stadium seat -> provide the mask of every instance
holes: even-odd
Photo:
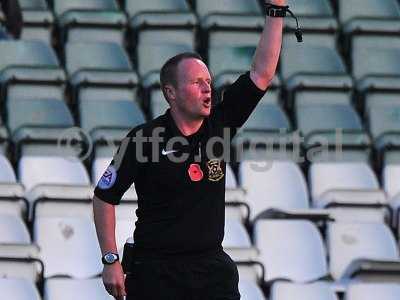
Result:
[[[43,282],[43,263],[37,259],[39,250],[36,245],[6,244],[0,244],[0,289],[2,297],[6,296],[6,299],[16,299],[27,300],[36,299],[40,300],[35,285],[41,286]]]
[[[197,25],[197,20],[186,1],[182,0],[163,1],[161,0],[153,0],[138,2],[134,0],[125,0],[125,9],[130,19],[130,26],[132,27],[134,36],[133,37],[137,45],[151,42],[162,45],[164,41],[169,43],[172,41],[180,43],[184,42],[193,47],[195,46],[194,26]]]
[[[317,162],[311,164],[308,176],[311,188],[311,193],[313,206],[319,208],[329,208],[329,211],[337,218],[344,220],[371,221],[384,222],[388,216],[388,211],[389,205],[386,197],[380,188],[377,178],[370,166],[363,162]]]
[[[366,93],[364,98],[366,122],[370,133],[373,139],[375,148],[379,151],[379,165],[393,164],[397,164],[397,153],[396,149],[399,145],[398,138],[399,138],[400,124],[398,117],[399,109],[398,98],[399,100],[400,93],[394,89],[399,87],[399,83],[387,82],[388,84],[392,84],[393,90],[390,89],[386,91],[371,91],[370,93]]]
[[[327,148],[325,152],[321,153],[308,151],[310,155],[309,159],[314,161],[321,160],[359,160],[368,161],[370,153],[370,146],[371,142],[360,117],[352,104],[350,91],[325,91],[300,91],[296,93],[294,108],[296,125],[304,139],[304,146],[308,149],[320,145]],[[331,151],[336,150],[340,145],[341,153]],[[308,117],[312,114],[313,118]]]
[[[62,38],[62,42],[82,42],[91,41],[114,42],[123,46],[125,30],[127,23],[126,17],[120,10],[116,0],[93,0],[81,1],[77,0],[71,1],[53,0],[54,11],[57,18],[58,23],[61,28]]]
[[[230,165],[228,163],[226,166],[226,179],[225,177],[226,183],[226,188],[230,189],[234,189],[238,187],[237,181],[234,173]]]
[[[329,1],[325,0],[288,0],[287,4],[300,19],[304,17],[333,17],[333,11]]]
[[[81,128],[89,135],[93,137],[96,133],[99,134],[99,131],[113,129],[125,129],[126,133],[131,128],[141,124],[145,122],[145,117],[139,106],[134,92],[126,88],[103,88],[99,87],[96,88],[81,90],[80,96],[78,100],[78,104],[80,123]]]
[[[330,260],[329,264],[331,273],[334,279],[339,281],[351,279],[364,281],[385,280],[385,276],[389,277],[393,275],[398,277],[400,262],[399,250],[394,237],[389,228],[385,224],[373,223],[344,223],[336,222],[329,224],[327,236],[327,245],[329,250]]]
[[[137,220],[136,211],[138,206],[136,201],[131,201],[138,197],[129,197],[129,193],[125,194],[121,204],[116,207],[116,241],[118,253],[122,258],[125,243],[128,239],[132,239],[131,242],[133,241],[133,233],[135,228],[135,224]]]
[[[34,283],[30,281],[25,279],[13,278],[0,278],[0,291],[2,298],[6,299],[21,300],[41,300],[40,294],[36,287]]]
[[[43,184],[54,184],[77,185],[90,185],[90,180],[87,172],[81,161],[75,157],[67,157],[60,155],[27,155],[22,156],[18,164],[18,175],[19,179],[26,189],[28,191],[38,185]],[[60,170],[64,170],[61,173]]]
[[[17,133],[27,127],[36,128],[68,128],[74,126],[74,121],[72,115],[65,102],[62,95],[41,95],[38,93],[35,95],[28,95],[20,97],[14,93],[14,95],[7,97],[6,104],[8,119],[8,127],[12,136],[19,134]],[[59,94],[63,91],[59,89],[54,89],[55,93],[52,94]],[[42,92],[50,92],[50,89],[43,88]]]
[[[77,300],[93,299],[104,300],[110,300],[115,299],[107,293],[102,282],[101,278],[81,279],[50,278],[46,280],[44,287],[44,295],[43,300],[51,300],[55,299],[62,300],[76,299]]]
[[[156,88],[152,89],[148,89],[148,103],[150,114],[153,119],[165,113],[169,106],[168,102],[165,99],[160,88]]]
[[[80,279],[96,276],[101,272],[101,261],[98,259],[101,255],[92,218],[92,209],[89,201],[81,202],[77,201],[70,203],[66,202],[58,203],[57,201],[39,202],[35,207],[33,231],[34,242],[41,248],[40,257],[45,266],[45,276],[46,278],[58,275],[67,276]],[[77,249],[79,249],[79,261],[76,260]],[[60,257],[64,259],[60,265]]]
[[[293,299],[310,300],[339,300],[338,296],[334,292],[330,283],[322,281],[304,284],[303,283],[281,282],[277,281],[272,285],[271,294],[270,300],[289,300]]]
[[[395,0],[338,0],[338,16],[341,23],[344,24],[352,20],[366,18],[371,18],[375,19],[379,18],[384,19],[396,18],[400,18],[400,7],[399,3]]]
[[[249,217],[247,207],[244,203],[234,202],[225,202],[225,231],[224,239],[222,243],[224,248],[249,248],[253,245],[251,245],[250,237],[245,227],[248,222]]]
[[[14,170],[9,161],[4,155],[0,154],[0,169],[2,170],[0,173],[0,182],[13,183],[17,182],[16,181],[16,178]]]
[[[262,289],[265,270],[263,266],[258,260],[258,251],[254,248],[225,248],[224,250],[235,262],[237,266],[239,275],[239,291],[241,295],[241,299],[261,300],[265,300],[266,298],[263,293]]]
[[[266,270],[265,279],[268,282],[279,279],[289,280],[301,283],[318,280],[327,276],[328,272],[325,249],[321,235],[315,225],[309,221],[301,220],[260,220],[255,223],[254,230],[254,238],[256,247],[260,250],[260,254],[259,258]]]
[[[28,244],[31,242],[29,234],[28,229],[23,220],[18,216],[5,213],[3,210],[0,214],[0,243],[5,244],[5,243],[14,244]],[[0,202],[0,209],[2,206]]]
[[[292,211],[309,209],[308,196],[308,192],[306,182],[300,168],[294,162],[290,161],[242,161],[239,167],[239,180],[242,188],[246,189],[246,203],[250,206],[251,220],[253,220],[262,212],[269,209],[278,209]],[[290,185],[290,189],[286,188]]]
[[[26,40],[39,40],[44,42],[50,45],[52,44],[52,35],[54,27],[54,19],[53,15],[48,6],[45,0],[37,0],[33,1],[29,0],[18,0],[22,11],[23,19],[24,24],[22,32],[21,39]]]
[[[76,42],[68,42],[65,47],[65,54],[66,68],[69,74],[72,75],[81,70],[98,71],[132,71],[132,67],[127,54],[121,46],[117,44],[109,42],[90,42],[86,43]]]
[[[384,300],[395,300],[399,298],[400,294],[400,284],[396,283],[387,283],[374,282],[370,283],[353,283],[349,285],[346,291],[344,300],[373,300],[377,298]]]

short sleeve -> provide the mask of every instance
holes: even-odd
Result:
[[[216,107],[217,114],[222,118],[223,127],[228,127],[232,129],[240,128],[246,121],[257,105],[260,100],[264,95],[265,91],[259,89],[253,82],[250,77],[250,72],[243,74],[231,85],[224,90],[221,101]]]
[[[94,191],[94,195],[105,202],[116,205],[120,203],[122,197],[126,191],[133,184],[138,172],[138,164],[135,153],[136,153],[135,144],[129,134],[128,136],[124,138],[113,159],[99,180]]]

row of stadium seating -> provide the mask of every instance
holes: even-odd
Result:
[[[225,236],[223,246],[237,264],[240,277],[239,287],[243,300],[400,300],[400,185],[397,178],[400,173],[399,131],[400,127],[400,35],[400,0],[287,0],[304,31],[304,43],[298,44],[292,34],[296,23],[287,17],[279,70],[272,86],[234,141],[234,149],[245,149],[235,154],[226,172]],[[159,87],[159,69],[168,58],[179,52],[195,50],[203,56],[214,76],[216,102],[222,90],[242,72],[248,70],[264,21],[259,0],[18,0],[23,9],[24,25],[21,41],[0,40],[0,299],[29,300],[112,299],[102,286],[100,252],[95,232],[91,204],[93,189],[127,130],[164,112],[167,106]],[[124,242],[131,239],[136,220],[137,194],[132,186],[116,209],[116,231],[118,250],[122,256]],[[297,148],[296,129],[304,139]],[[273,151],[264,151],[265,144],[274,146]]]
[[[346,219],[333,220],[347,207],[309,211],[298,209],[286,210],[287,214],[270,211],[269,216],[265,215],[255,221],[252,235],[245,229],[249,211],[241,201],[232,201],[226,203],[226,215],[224,247],[237,262],[239,268],[241,291],[245,299],[265,299],[261,290],[272,286],[271,299],[292,299],[275,291],[282,284],[281,280],[293,282],[285,284],[286,294],[297,286],[300,294],[296,299],[310,299],[308,294],[314,295],[315,299],[334,299],[335,292],[342,293],[351,288],[352,282],[379,282],[388,289],[388,293],[394,293],[398,296],[398,285],[386,283],[395,280],[399,275],[400,257],[398,243],[388,225],[372,217],[371,209],[376,214],[381,213],[372,203],[368,213],[364,214],[364,220],[360,222],[354,214],[363,215],[362,211],[352,210]],[[89,195],[90,190],[81,187],[58,189],[64,196],[56,195],[58,190],[54,187],[42,187],[35,195],[40,198],[36,203],[31,237],[24,221],[26,217],[26,204],[19,196],[8,197],[8,201],[1,201],[0,228],[0,276],[23,278],[33,285],[36,281],[40,286],[46,278],[45,293],[50,293],[48,285],[58,276],[71,277],[64,279],[66,286],[81,283],[83,289],[94,290],[100,293],[102,288],[99,281],[91,287],[85,280],[98,275],[101,271],[100,253],[93,224],[90,198],[84,199],[84,194]],[[116,237],[119,252],[123,254],[123,245],[126,238],[131,236],[135,219],[133,215],[136,205],[134,193],[130,192],[125,196],[122,204],[117,207]],[[9,185],[4,191],[11,194]],[[13,190],[14,196],[18,194],[17,188]]]

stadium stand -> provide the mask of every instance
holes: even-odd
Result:
[[[399,248],[400,226],[399,144],[400,72],[400,0],[287,0],[304,31],[304,42],[298,45],[292,34],[296,27],[295,20],[287,17],[279,71],[268,92],[234,139],[233,150],[244,148],[226,168],[225,237],[222,245],[236,263],[239,271],[239,290],[244,300],[371,300],[396,300],[400,298],[400,259]],[[179,52],[197,51],[204,57],[213,75],[216,100],[221,102],[223,90],[249,67],[264,21],[259,0],[70,0],[18,0],[22,9],[24,23],[21,40],[0,40],[0,298],[18,300],[88,299],[111,300],[101,282],[100,252],[96,238],[90,201],[93,189],[129,129],[164,113],[168,106],[160,90],[159,71],[166,59]],[[137,195],[133,185],[124,196],[116,211],[116,232],[118,253],[122,255],[125,241],[131,242],[136,219]],[[76,136],[76,143],[70,149],[56,144],[64,134]],[[300,149],[294,148],[294,133],[302,138]],[[266,139],[274,151],[268,152],[260,142]],[[307,154],[304,161],[297,160],[299,154]],[[79,156],[83,150],[88,150],[88,157]],[[76,249],[80,249],[78,265]]]

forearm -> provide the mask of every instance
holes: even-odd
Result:
[[[114,205],[105,202],[101,200],[94,196],[93,201],[93,206],[94,220],[98,239],[102,254],[103,255],[107,252],[112,252],[116,253],[117,249],[115,237],[115,209]]]
[[[282,42],[283,18],[266,16],[265,24],[254,56],[250,72],[250,76],[252,80],[256,85],[256,86],[262,90],[266,90],[270,84],[275,74],[279,58]],[[286,0],[270,0],[269,3],[282,6],[286,4]]]

